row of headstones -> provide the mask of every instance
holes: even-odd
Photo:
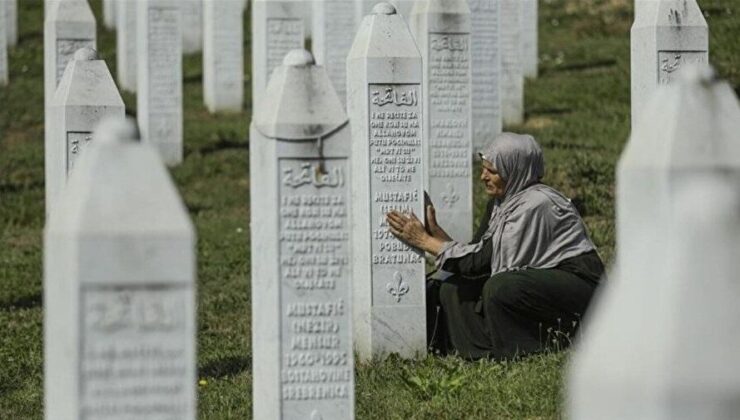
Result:
[[[740,362],[736,332],[740,326],[740,286],[738,282],[740,240],[740,103],[730,84],[719,80],[708,65],[709,30],[703,15],[695,0],[637,0],[635,22],[631,29],[632,134],[618,164],[616,194],[617,255],[615,268],[596,299],[570,364],[568,403],[570,419],[705,419],[722,420],[739,418],[740,382],[736,367]]]
[[[0,4],[0,86],[7,85],[9,81],[9,70],[8,51],[10,47],[16,47],[18,40],[17,17],[17,9],[18,7],[17,0],[3,0]]]

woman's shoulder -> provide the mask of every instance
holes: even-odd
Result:
[[[555,205],[559,207],[571,207],[571,201],[565,195],[548,185],[539,183],[532,186],[523,191],[523,194],[520,201],[529,207],[534,208],[545,206],[550,206]]]

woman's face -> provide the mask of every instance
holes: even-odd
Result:
[[[504,196],[505,192],[505,183],[503,179],[495,169],[491,163],[485,160],[482,160],[482,170],[480,179],[484,183],[486,192],[491,198],[500,198]]]

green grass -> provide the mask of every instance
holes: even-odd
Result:
[[[511,130],[531,132],[544,146],[548,172],[545,180],[574,199],[581,210],[593,238],[608,263],[614,257],[614,168],[629,133],[629,29],[631,22],[631,0],[542,0],[540,12],[540,78],[526,84],[527,121]],[[206,384],[199,386],[199,414],[202,419],[251,418],[251,369],[249,285],[249,194],[247,129],[251,110],[239,114],[210,116],[202,104],[200,55],[185,57],[185,163],[171,171],[198,230],[198,290],[199,294],[198,369]],[[43,69],[42,0],[21,0],[20,5],[20,45],[10,52],[11,85],[0,89],[0,324],[0,419],[40,418],[43,413],[41,264],[44,184],[43,161]],[[357,415],[358,419],[395,418],[436,419],[559,418],[563,410],[563,375],[568,353],[547,354],[509,363],[465,362],[455,358],[428,358],[417,361],[390,359],[357,366]],[[702,0],[711,32],[711,61],[738,92],[740,84],[740,57],[736,43],[740,32],[740,3],[734,0]],[[99,30],[99,50],[115,73],[114,33]],[[479,215],[483,204],[482,188],[476,187],[476,210]],[[135,114],[135,97],[124,94],[129,113]],[[94,9],[100,21],[100,0],[93,0]],[[245,83],[248,95],[251,81],[247,75]],[[244,47],[249,47],[249,30]]]

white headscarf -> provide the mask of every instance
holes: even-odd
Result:
[[[502,133],[480,154],[481,158],[491,163],[505,182],[505,195],[497,200],[492,211],[487,230],[479,242],[472,244],[463,244],[453,241],[446,243],[437,260],[437,268],[443,268],[446,261],[480,251],[490,238],[492,247],[491,274],[528,268],[554,268],[562,261],[596,249],[587,234],[585,226],[573,204],[561,193],[539,182],[544,174],[544,161],[541,148],[532,136],[509,133]]]

